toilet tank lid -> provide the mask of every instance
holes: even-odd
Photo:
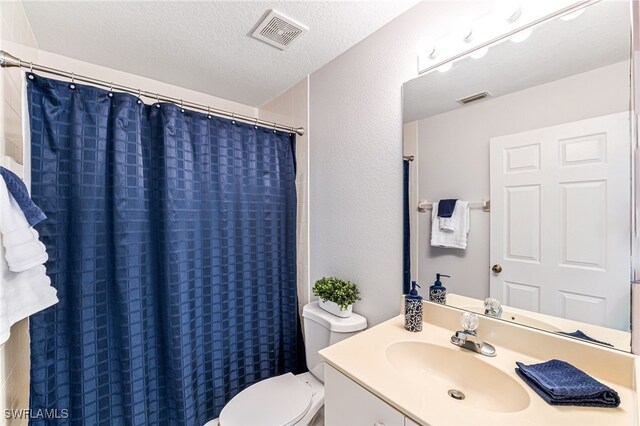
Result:
[[[303,309],[303,317],[310,319],[318,323],[327,328],[331,331],[341,333],[345,333],[359,331],[365,329],[367,325],[367,320],[363,316],[353,313],[350,317],[344,318],[338,317],[326,311],[319,306],[319,302],[315,301],[305,305]]]

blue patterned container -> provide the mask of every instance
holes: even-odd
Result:
[[[432,302],[442,304],[446,304],[446,300],[447,290],[442,284],[440,280],[441,277],[451,277],[448,275],[440,274],[436,274],[437,278],[434,284],[430,287],[429,292],[429,300]]]
[[[423,303],[422,296],[419,295],[416,287],[420,287],[414,280],[412,283],[412,288],[409,294],[405,296],[405,329],[412,332],[418,332],[422,331]]]

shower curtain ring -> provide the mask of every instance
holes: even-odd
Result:
[[[273,132],[276,133],[277,131],[277,124],[275,121],[273,124]]]
[[[255,118],[254,125],[254,127],[257,131],[258,127],[257,125],[258,121],[258,118]]]
[[[160,108],[160,104],[159,93],[156,93],[156,107],[159,108]]]
[[[138,97],[137,104],[141,104],[142,103],[141,96],[142,96],[141,93],[141,89],[139,89],[138,92]]]
[[[70,89],[74,90],[76,86],[75,85],[75,75],[72,71],[71,76],[71,84],[69,86]]]
[[[232,124],[236,124],[235,117],[235,113],[236,112],[232,113]]]
[[[30,74],[28,76],[29,79],[32,80],[34,79],[34,77],[32,73],[33,73],[33,62],[30,62]]]
[[[183,114],[185,111],[183,107],[183,101],[184,100],[180,99],[180,109]]]
[[[210,111],[211,107],[207,107],[207,118],[210,119],[212,118],[211,115]]]
[[[110,82],[109,94],[108,95],[109,97],[113,97],[113,82]]]

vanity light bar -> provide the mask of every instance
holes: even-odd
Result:
[[[445,64],[454,62],[468,56],[476,50],[490,47],[511,37],[524,30],[531,29],[554,18],[574,13],[601,0],[583,0],[578,2],[567,0],[549,2],[545,1],[528,0],[520,3],[519,15],[514,13],[509,15],[509,19],[505,19],[504,11],[496,10],[473,21],[469,24],[469,35],[462,41],[453,34],[461,34],[460,30],[453,32],[435,41],[428,38],[422,38],[418,44],[418,73],[423,74],[438,68]],[[477,31],[481,36],[470,36]]]

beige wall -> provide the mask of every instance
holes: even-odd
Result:
[[[297,285],[299,309],[310,301],[309,264],[309,246],[308,242],[309,222],[308,186],[309,154],[309,140],[308,105],[309,97],[307,77],[282,94],[260,108],[259,114],[261,119],[272,121],[287,125],[305,128],[305,135],[296,137],[296,157],[297,173],[296,178],[297,200]]]
[[[27,425],[27,419],[5,419],[5,409],[21,409],[28,408],[29,366],[30,351],[29,346],[28,320],[24,320],[12,326],[10,339],[0,347],[0,425]],[[15,69],[0,70],[0,96],[2,100],[0,107],[0,154],[9,156],[22,164],[21,95],[21,72]],[[37,44],[34,38],[20,2],[11,2],[1,1],[0,6],[0,33],[2,42],[0,48],[5,49],[9,42],[19,43],[30,48],[37,48]]]
[[[489,142],[491,138],[629,110],[629,62],[625,61],[478,103],[418,121],[418,162],[420,166],[417,182],[419,200],[436,200],[455,197],[477,203],[489,196]],[[477,209],[471,209],[469,242],[467,250],[452,250],[430,246],[430,214],[420,213],[413,209],[417,227],[412,229],[412,238],[418,241],[418,255],[419,273],[414,275],[425,289],[435,281],[435,273],[452,275],[442,283],[452,292],[482,300],[489,296],[489,214]]]

